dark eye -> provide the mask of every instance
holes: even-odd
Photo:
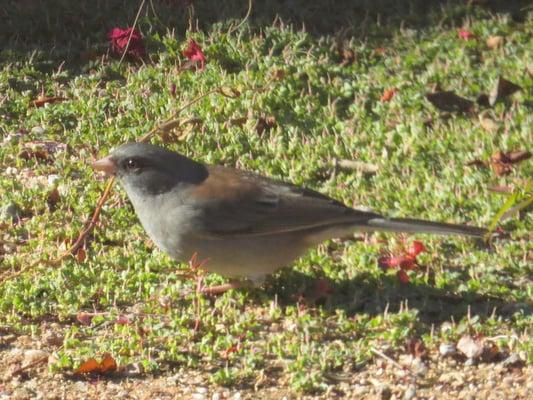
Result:
[[[132,171],[137,170],[138,170],[141,168],[142,164],[138,159],[132,158],[128,158],[130,159],[125,160],[124,165],[125,169]]]

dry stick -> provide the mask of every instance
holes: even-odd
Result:
[[[93,230],[97,223],[103,206],[109,195],[115,178],[111,177],[108,181],[107,185],[103,193],[98,202],[94,212],[91,218],[72,246],[55,260],[47,261],[40,260],[4,277],[1,281],[5,281],[14,277],[42,262],[45,264],[55,266],[69,256],[73,254],[82,246],[83,242],[89,233]],[[156,127],[138,139],[138,142],[145,142],[153,135],[159,131],[164,131],[170,129],[179,125],[179,121],[175,120],[177,115],[192,105],[211,94],[216,93],[229,98],[236,98],[241,94],[231,88],[219,87],[198,96],[181,107],[168,118]]]
[[[48,361],[49,357],[47,354],[46,356],[44,356],[40,357],[28,364],[15,369],[11,374],[11,378],[13,378],[17,375],[28,369],[32,368],[40,364],[44,363]]]
[[[178,115],[184,110],[206,97],[214,93],[217,93],[223,96],[230,98],[235,98],[240,95],[235,91],[230,88],[231,94],[224,92],[224,87],[218,87],[199,96],[190,101],[176,111],[168,118],[160,124],[144,135],[139,138],[136,142],[144,142],[146,141],[159,131],[164,131],[175,127],[179,125],[179,121],[176,120],[177,115]]]
[[[370,348],[370,349],[372,353],[373,353],[384,359],[400,369],[406,371],[408,371],[410,375],[414,376],[414,373],[408,368],[403,366],[393,359],[382,352],[373,347]]]
[[[73,245],[64,253],[56,259],[46,263],[52,265],[57,265],[64,259],[70,255],[74,254],[82,245],[87,235],[93,230],[97,223],[104,204],[108,197],[115,179],[115,177],[109,177],[106,187],[103,193],[98,202],[94,212],[90,220],[86,225],[85,229],[80,233],[77,239]]]
[[[144,7],[145,0],[142,0],[141,4],[136,15],[130,34],[125,48],[119,61],[118,67],[119,66],[120,66],[125,57],[126,54],[129,48],[130,43],[137,23],[141,12],[143,7]]]
[[[71,247],[57,258],[58,259],[47,261],[43,260],[39,260],[24,267],[2,278],[2,281],[6,281],[15,277],[32,268],[40,263],[53,266],[58,265],[63,260],[74,253],[82,246],[83,242],[86,237],[96,225],[103,206],[107,198],[108,197],[114,181],[114,177],[111,177],[108,181],[107,185],[103,193],[98,202],[94,212],[90,220],[86,223],[83,231],[79,234],[77,239]]]
[[[247,21],[251,14],[252,10],[253,0],[249,0],[248,5],[248,9],[246,14],[242,21],[236,26],[229,29],[228,34],[230,34],[236,31],[237,30]]]

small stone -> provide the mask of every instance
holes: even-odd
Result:
[[[46,331],[42,336],[42,341],[46,344],[50,346],[59,346],[63,344],[63,339],[62,335],[56,332],[52,331]]]
[[[414,386],[409,386],[405,392],[403,398],[403,400],[411,400],[415,398],[416,396],[416,390]]]
[[[242,396],[240,392],[236,392],[233,396],[232,399],[235,400],[239,400],[243,397]]]
[[[453,324],[447,321],[443,323],[442,323],[440,327],[441,332],[447,332],[453,330]]]
[[[41,135],[45,133],[45,128],[41,126],[36,126],[31,129],[31,133],[35,135]]]
[[[514,378],[510,376],[506,376],[508,377],[504,377],[502,381],[502,384],[507,387],[512,387],[512,386],[514,382]]]
[[[47,180],[48,185],[51,186],[55,186],[57,180],[58,181],[60,178],[61,177],[57,174],[50,174],[52,175],[48,175]]]
[[[23,387],[18,387],[20,388],[15,389],[10,398],[10,399],[15,400],[23,400],[35,398],[35,392],[27,388]]]
[[[167,382],[172,384],[176,384],[180,379],[180,374],[176,374],[166,378]]]
[[[208,389],[204,387],[198,387],[196,390],[197,393],[205,394],[208,393]]]
[[[422,377],[426,376],[429,370],[428,366],[420,359],[416,358],[412,364],[413,372],[420,377]]]
[[[4,171],[5,175],[10,176],[14,176],[18,175],[18,169],[14,167],[7,167]]]
[[[221,400],[221,396],[220,393],[216,392],[212,395],[212,396],[211,400]]]
[[[475,338],[469,335],[463,335],[459,340],[456,348],[468,358],[473,359],[480,357],[483,352],[484,346],[484,340],[481,338]]]
[[[465,361],[464,365],[467,366],[474,366],[476,362],[477,361],[473,358],[469,358]]]
[[[199,393],[196,393],[192,394],[192,399],[195,400],[206,400],[207,398],[205,394]]]
[[[368,388],[365,386],[357,384],[355,384],[352,389],[353,394],[357,397],[363,396],[364,395],[368,393]]]
[[[380,385],[376,387],[376,392],[381,400],[388,400],[390,399],[392,394],[391,390],[389,386],[385,384],[380,384]]]
[[[502,360],[502,366],[506,367],[507,368],[514,366],[516,366],[522,364],[523,362],[517,353],[513,353],[507,357],[503,362]]]
[[[21,211],[19,207],[16,203],[10,202],[12,203],[8,203],[5,207],[0,208],[0,221],[9,221],[7,220],[14,222],[18,221],[20,219]]]
[[[451,343],[441,343],[439,347],[439,352],[441,356],[445,357],[454,355],[457,353],[457,349],[455,345]]]
[[[48,352],[42,350],[32,349],[33,350],[28,350],[24,352],[23,366],[25,366],[31,364],[40,360],[43,360],[47,361],[49,356]]]

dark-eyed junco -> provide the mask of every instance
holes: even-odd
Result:
[[[94,163],[94,168],[117,176],[126,191],[143,226],[153,241],[177,260],[188,261],[196,252],[198,259],[206,260],[205,269],[232,278],[261,282],[265,276],[289,264],[311,247],[331,238],[343,237],[356,231],[383,231],[438,234],[455,234],[482,237],[487,231],[482,228],[404,218],[387,218],[379,214],[353,209],[320,193],[283,182],[277,181],[252,173],[226,167],[206,165],[164,148],[142,143],[124,144],[104,158]],[[238,286],[235,281],[224,289]]]

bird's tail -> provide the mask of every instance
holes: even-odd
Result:
[[[416,219],[404,218],[372,218],[367,221],[367,225],[373,228],[377,231],[402,232],[409,233],[426,233],[444,235],[455,235],[453,234],[479,237],[484,237],[488,233],[486,229],[478,227],[463,225],[443,223],[429,221]]]

